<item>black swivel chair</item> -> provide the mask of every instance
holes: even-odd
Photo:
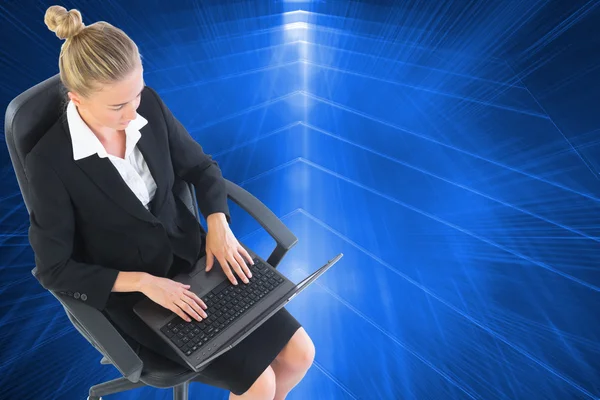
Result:
[[[68,317],[75,327],[103,356],[101,364],[113,364],[124,377],[92,386],[89,391],[89,400],[98,400],[103,395],[108,395],[148,385],[159,388],[174,388],[174,400],[187,400],[189,383],[196,377],[197,373],[151,351],[144,351],[143,346],[138,356],[102,312],[71,297],[50,291],[62,304]],[[66,90],[57,74],[27,90],[12,100],[6,111],[5,126],[6,141],[10,156],[27,210],[30,211],[28,203],[28,180],[24,170],[24,158],[41,137],[59,119],[62,102],[66,95]],[[244,189],[227,180],[228,197],[257,220],[276,241],[277,245],[267,261],[276,267],[285,255],[297,242],[297,238],[266,206]],[[174,191],[195,215],[199,217],[193,186],[183,181],[175,183]],[[31,271],[35,276],[35,268]]]

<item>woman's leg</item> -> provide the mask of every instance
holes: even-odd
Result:
[[[269,365],[266,369],[246,392],[241,395],[235,395],[234,393],[230,393],[229,400],[272,400],[275,395],[276,386],[275,375],[272,368]]]
[[[274,400],[283,400],[290,391],[294,387],[301,381],[312,364],[315,356],[315,348],[312,341],[304,329],[300,327],[272,363],[271,366],[275,374],[276,382],[276,390]]]

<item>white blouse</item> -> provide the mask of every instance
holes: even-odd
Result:
[[[149,122],[145,118],[136,113],[136,118],[125,128],[126,138],[126,147],[124,159],[108,154],[100,141],[83,120],[73,102],[69,101],[67,109],[67,119],[72,141],[74,161],[96,154],[102,158],[108,157],[128,186],[144,206],[149,210],[149,203],[154,197],[156,190],[156,184],[145,161],[143,156],[136,145],[141,136],[139,130]]]

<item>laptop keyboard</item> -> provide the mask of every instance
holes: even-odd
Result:
[[[257,258],[253,258],[254,265],[248,265],[252,275],[247,285],[238,278],[238,285],[233,285],[228,279],[201,298],[207,306],[208,317],[199,321],[192,318],[191,322],[187,322],[177,315],[160,329],[186,356],[190,356],[200,349],[217,334],[241,317],[284,281],[284,280]]]

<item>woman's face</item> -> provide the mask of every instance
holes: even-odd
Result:
[[[68,93],[69,97],[77,107],[79,113],[84,120],[93,130],[102,131],[124,130],[128,126],[129,122],[136,118],[136,111],[139,106],[141,97],[141,93],[145,86],[143,75],[143,69],[140,64],[130,75],[123,80],[111,85],[104,85],[101,90],[94,93],[88,98],[84,98],[72,92]]]

